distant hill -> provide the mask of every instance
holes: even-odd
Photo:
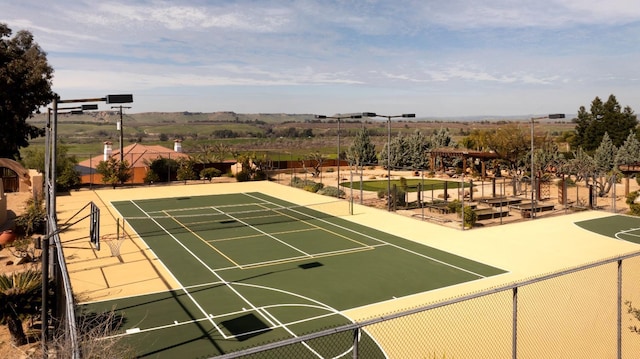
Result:
[[[164,112],[124,113],[123,118],[128,123],[132,122],[137,125],[150,124],[156,125],[163,124],[199,124],[219,122],[224,122],[279,124],[292,122],[311,122],[316,121],[314,114],[259,113],[255,114],[242,114],[229,111],[209,112]],[[435,116],[419,117],[410,121],[459,122],[476,122],[487,121],[491,122],[504,121],[529,121],[531,117],[538,117],[542,115],[524,115],[502,116],[481,115],[475,116],[439,117]],[[111,110],[107,111],[88,112],[81,115],[59,114],[58,120],[68,122],[83,122],[116,123],[120,116],[118,111]],[[28,121],[33,123],[46,122],[46,114],[38,114]],[[565,121],[570,121],[576,115],[567,113]]]

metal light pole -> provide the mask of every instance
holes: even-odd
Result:
[[[387,189],[388,207],[388,211],[392,211],[391,196],[390,170],[391,166],[390,152],[391,136],[391,118],[415,118],[415,114],[389,115],[380,115],[375,113],[369,112],[363,112],[362,115],[364,117],[380,117],[387,118],[388,125],[387,128],[388,135],[387,137],[388,141],[387,146]]]
[[[531,120],[531,178],[530,180],[532,188],[531,189],[531,214],[530,218],[533,220],[536,215],[536,205],[538,194],[536,183],[536,176],[534,172],[534,126],[535,120],[550,119],[556,119],[565,118],[565,114],[550,114],[545,116],[539,117],[532,117]]]
[[[112,109],[117,108],[119,109],[119,113],[120,119],[117,125],[117,130],[119,130],[119,141],[120,159],[120,163],[123,163],[124,158],[123,155],[123,108],[129,109],[132,107],[122,106],[124,105],[120,105],[118,106],[111,106]]]
[[[341,116],[339,115],[335,116],[315,115],[315,119],[336,119],[338,124],[337,134],[338,138],[337,145],[337,185],[338,191],[337,196],[340,197],[340,163],[340,121],[343,119],[349,118],[353,119],[362,118],[362,115],[355,115]]]
[[[133,96],[129,94],[123,95],[110,95],[100,98],[92,98],[60,100],[57,96],[53,99],[47,122],[47,136],[45,150],[45,194],[47,197],[46,205],[47,221],[47,228],[45,238],[43,238],[43,254],[41,260],[42,271],[43,275],[42,286],[42,296],[43,304],[41,309],[42,341],[43,357],[48,357],[47,348],[48,336],[47,330],[49,323],[49,307],[46,305],[49,291],[48,285],[49,269],[49,241],[52,237],[54,246],[60,246],[59,239],[55,236],[60,232],[55,230],[57,227],[57,216],[56,189],[57,175],[55,166],[57,155],[57,126],[59,110],[68,109],[72,109],[71,113],[82,113],[83,110],[93,110],[97,109],[97,104],[84,105],[68,108],[59,108],[58,104],[66,104],[96,102],[117,103],[126,103],[133,102]],[[71,345],[73,350],[72,358],[80,358],[78,339],[77,339],[75,328],[71,330],[70,337]],[[67,313],[67,317],[74,318],[75,314],[73,307]]]

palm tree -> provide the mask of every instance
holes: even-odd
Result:
[[[22,324],[22,320],[32,315],[36,315],[39,311],[41,300],[41,287],[42,275],[40,271],[34,270],[29,270],[24,272],[18,272],[7,275],[0,275],[0,324],[7,325],[10,333],[13,344],[17,346],[27,344],[27,339]]]

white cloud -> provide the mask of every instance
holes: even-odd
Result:
[[[95,7],[82,10],[69,10],[67,14],[79,22],[89,25],[98,25],[108,27],[117,26],[127,28],[136,28],[144,30],[163,28],[170,30],[193,30],[213,28],[217,28],[235,31],[258,32],[274,32],[286,25],[289,21],[289,12],[285,9],[256,6],[249,7],[225,6],[203,6],[179,5],[169,2],[136,3],[130,4],[118,2],[100,2]]]
[[[451,0],[437,4],[425,3],[420,14],[427,20],[445,27],[454,29],[487,27],[500,28],[557,28],[572,25],[621,24],[640,20],[640,7],[635,0],[613,0],[609,1],[589,0],[546,0],[526,2],[518,0],[488,0],[484,1],[466,0]]]
[[[634,98],[640,73],[640,51],[625,43],[638,36],[640,8],[633,0],[543,0],[532,2],[516,0],[380,1],[306,0],[283,2],[279,0],[177,1],[142,0],[131,2],[108,0],[101,2],[61,0],[46,4],[36,0],[6,3],[1,15],[13,30],[30,29],[55,68],[54,87],[56,91],[98,92],[111,91],[114,87],[138,93],[163,91],[194,96],[225,96],[225,103],[268,108],[293,106],[340,106],[345,113],[354,110],[346,107],[370,103],[391,106],[423,106],[425,95],[437,100],[424,111],[461,111],[461,102],[468,112],[491,112],[488,106],[506,110],[500,102],[508,98],[513,108],[534,106],[543,99],[559,103],[583,97],[587,103],[596,95],[606,96],[610,93]]]

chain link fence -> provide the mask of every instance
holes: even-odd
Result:
[[[216,358],[393,358],[604,358],[636,358],[640,350],[640,336],[629,329],[637,322],[628,311],[629,305],[640,302],[640,252],[605,260],[449,299],[351,324],[223,355]]]

